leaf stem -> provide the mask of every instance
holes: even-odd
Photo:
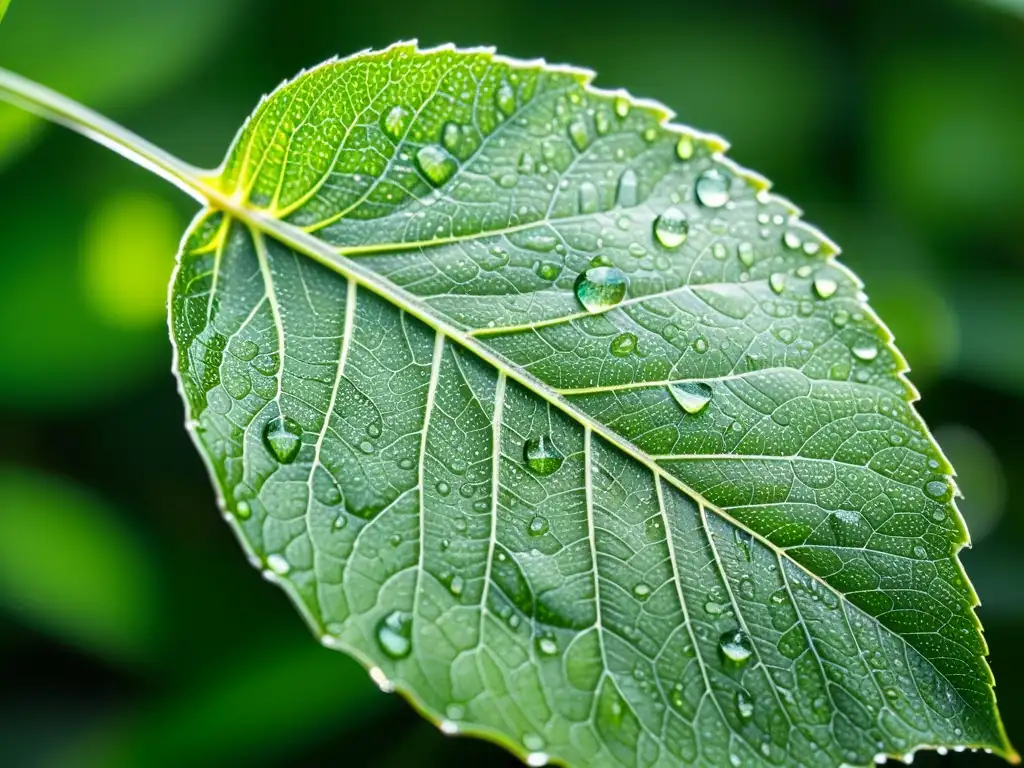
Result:
[[[0,67],[0,98],[79,133],[112,150],[140,166],[164,178],[204,205],[215,195],[204,180],[208,173],[177,158],[134,133],[94,111],[44,86]]]

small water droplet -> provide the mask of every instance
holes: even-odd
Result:
[[[272,554],[266,557],[266,563],[269,569],[274,573],[282,576],[288,574],[291,569],[290,563],[281,554]]]
[[[695,145],[692,137],[688,134],[683,134],[680,138],[676,146],[676,155],[682,160],[689,160],[694,154]]]
[[[555,655],[558,651],[558,646],[554,639],[547,637],[543,637],[538,640],[537,645],[539,651],[542,655],[549,656]]]
[[[295,460],[301,447],[302,430],[298,423],[286,416],[280,416],[269,421],[264,429],[263,438],[267,447],[279,462],[287,464]]]
[[[541,279],[549,281],[553,281],[558,278],[562,271],[562,265],[552,262],[542,262],[537,265],[536,272]]]
[[[630,110],[630,104],[628,99],[624,96],[620,96],[615,99],[614,106],[615,111],[618,117],[625,118],[628,114]]]
[[[754,703],[744,691],[741,690],[736,692],[736,706],[737,712],[741,720],[745,722],[751,719],[754,713]]]
[[[682,382],[670,384],[669,389],[676,402],[689,414],[697,414],[704,410],[712,398],[713,390],[709,385],[701,382]]]
[[[836,292],[838,288],[838,283],[833,279],[825,277],[816,277],[813,284],[814,292],[821,299],[827,299],[833,296]]]
[[[783,236],[783,242],[786,247],[792,250],[800,248],[802,244],[802,240],[799,233],[795,230],[786,230]]]
[[[949,491],[949,484],[943,480],[931,480],[924,487],[925,493],[930,497],[937,500],[944,500],[948,497]]]
[[[731,179],[729,175],[719,169],[713,168],[702,173],[698,178],[695,185],[696,197],[701,204],[709,208],[718,208],[723,206],[730,200],[730,191]]]
[[[832,320],[833,324],[840,328],[845,327],[848,323],[850,319],[849,313],[843,309],[837,309],[832,315]]]
[[[241,520],[246,520],[250,518],[251,514],[251,508],[248,502],[243,500],[238,502],[235,507],[235,516]]]
[[[573,143],[579,151],[585,150],[590,143],[591,139],[590,132],[584,117],[578,114],[570,123],[568,127],[568,133]]]
[[[526,748],[534,752],[542,749],[545,745],[543,738],[537,734],[531,733],[525,733],[523,739],[523,743]]]
[[[636,172],[632,169],[627,169],[620,177],[617,189],[617,202],[620,207],[633,207],[637,205],[638,201],[638,185],[639,181]]]
[[[443,497],[447,497],[451,491],[451,487],[446,481],[440,481],[434,486],[438,494]]]
[[[412,618],[410,614],[400,611],[392,611],[377,624],[376,635],[378,643],[385,654],[394,659],[401,659],[409,656],[412,649]]]
[[[575,292],[578,299],[585,309],[590,312],[598,312],[614,306],[620,302],[625,297],[627,286],[627,277],[622,271],[615,267],[605,266],[597,266],[586,269],[577,279],[575,286]]]
[[[502,82],[496,92],[496,104],[501,111],[507,116],[511,116],[516,110],[516,99],[514,90],[508,82]]]
[[[397,104],[383,116],[382,127],[386,134],[393,139],[397,139],[401,137],[407,127],[409,114],[405,108]]]
[[[750,640],[743,631],[736,629],[723,634],[720,639],[719,648],[723,661],[738,666],[745,665],[749,660],[753,652]]]
[[[687,238],[689,230],[689,224],[684,214],[678,208],[670,207],[661,214],[655,221],[654,230],[657,239],[665,248],[676,248],[683,244]]]
[[[603,135],[607,134],[611,128],[611,118],[607,109],[602,107],[595,113],[595,127],[598,134]]]
[[[638,600],[645,600],[651,595],[651,588],[646,584],[640,583],[635,586],[633,591]]]
[[[769,285],[772,291],[777,294],[781,294],[785,290],[786,275],[782,273],[772,273],[769,278]]]
[[[876,345],[868,343],[869,344],[860,344],[853,347],[852,352],[857,358],[863,361],[869,362],[875,359],[878,354],[878,349]]]
[[[717,616],[723,614],[727,607],[713,600],[710,600],[705,603],[704,608],[707,613],[712,616]]]
[[[706,340],[702,338],[698,338],[694,340],[692,345],[693,349],[699,354],[707,352],[708,348],[708,344]]]
[[[528,534],[535,537],[544,535],[549,529],[549,524],[547,519],[541,516],[535,516],[530,521],[528,525]]]
[[[250,340],[242,340],[237,343],[234,348],[234,354],[240,359],[244,361],[249,361],[256,357],[259,352],[259,346]]]
[[[635,334],[626,332],[618,335],[610,342],[610,350],[611,354],[617,357],[626,357],[634,353],[637,347],[638,340]]]
[[[365,454],[372,454],[375,449],[373,443],[367,440],[365,440],[360,442],[359,447],[361,451]]]
[[[402,537],[397,533],[392,535],[388,538],[388,542],[391,547],[396,548],[400,545],[402,541]]]
[[[737,255],[742,264],[748,267],[752,266],[755,259],[755,255],[753,247],[749,242],[741,242],[737,248]]]
[[[458,164],[449,152],[440,146],[432,145],[425,145],[416,152],[416,162],[420,169],[429,181],[435,186],[442,186],[454,173]]]
[[[584,182],[579,186],[578,196],[580,213],[588,214],[597,212],[600,208],[600,202],[598,190],[594,184],[590,182]]]
[[[517,167],[519,172],[525,174],[532,174],[535,166],[535,162],[530,153],[524,152],[521,157]]]
[[[449,589],[452,595],[459,598],[463,592],[465,584],[463,577],[457,575],[453,576],[449,584]]]
[[[532,768],[540,768],[548,764],[550,758],[548,754],[543,752],[530,752],[526,758],[526,765]]]
[[[542,435],[528,440],[524,445],[524,460],[531,471],[540,476],[549,475],[558,470],[563,461],[563,456],[553,444],[549,435]]]

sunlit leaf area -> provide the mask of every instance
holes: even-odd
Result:
[[[1024,616],[1019,425],[1024,422],[1024,16],[1015,2],[658,2],[633,10],[608,2],[391,3],[358,9],[336,2],[13,0],[0,27],[0,64],[92,105],[198,167],[225,166],[216,184],[347,254],[402,293],[377,296],[244,222],[206,213],[172,187],[94,145],[5,104],[0,106],[0,214],[7,243],[0,265],[0,690],[0,763],[15,765],[322,765],[343,758],[369,765],[509,764],[554,758],[584,765],[861,763],[930,743],[999,745],[969,585],[947,569],[963,536],[949,497],[955,492],[974,545],[959,554],[978,594],[999,707],[1011,741],[1024,732],[1024,670],[1016,662]],[[315,184],[317,152],[293,174],[259,161],[261,116],[309,98],[342,115],[356,85],[320,88],[317,71],[267,101],[240,135],[237,129],[277,82],[329,58],[416,38],[421,46],[494,44],[504,55],[594,69],[598,94],[569,70],[404,52],[418,91],[366,64],[358,81],[382,96],[366,135],[399,154],[408,138],[410,177],[386,188],[426,201],[422,215],[387,217],[408,202],[361,189],[369,154],[338,155],[347,173]],[[895,338],[940,452],[906,405],[915,395],[850,273],[832,264],[833,240]],[[664,102],[680,124],[728,137],[728,165],[713,135],[658,126],[658,112],[616,90]],[[916,765],[998,765],[994,755],[918,751]],[[901,572],[917,578],[934,565],[933,595],[899,608]],[[881,504],[901,505],[924,529],[871,523]],[[184,413],[168,340],[168,285],[185,230],[170,305]],[[885,587],[870,595],[855,577],[862,551]],[[757,194],[763,182],[738,167],[754,167],[803,212]],[[873,477],[861,477],[842,460],[869,445]],[[825,461],[817,434],[840,436],[846,419],[857,426]],[[466,115],[421,94],[458,96],[464,68]],[[929,621],[960,629],[955,660]],[[832,649],[846,644],[862,652],[863,675]],[[806,386],[805,406],[764,408]],[[802,434],[797,444],[784,473],[772,456]],[[875,724],[850,720],[852,690]],[[455,203],[440,194],[458,176],[469,177]],[[867,397],[889,420],[857,419]],[[332,429],[316,412],[352,408]],[[226,339],[209,319],[241,319]],[[238,542],[256,564],[284,593],[256,577]],[[300,495],[305,535],[291,530]],[[870,668],[892,663],[892,686]],[[218,490],[182,424],[186,418]],[[675,311],[695,321],[665,324]]]

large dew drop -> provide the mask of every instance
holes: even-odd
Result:
[[[737,629],[725,633],[720,637],[719,650],[723,660],[727,663],[736,666],[744,666],[749,660],[753,653],[753,649],[749,639],[742,630]]]
[[[838,283],[833,279],[826,277],[816,277],[813,283],[814,292],[817,297],[821,299],[827,299],[834,295],[838,289]]]
[[[676,248],[683,244],[687,238],[689,230],[689,223],[685,216],[678,208],[670,207],[655,220],[654,231],[657,239],[665,248]]]
[[[280,416],[269,421],[264,429],[263,439],[266,446],[279,462],[287,464],[295,460],[301,447],[302,429],[297,422],[286,416]]]
[[[378,643],[383,652],[393,659],[401,659],[407,657],[412,649],[412,620],[410,614],[399,611],[393,611],[383,618],[377,626],[376,634]]]
[[[688,414],[697,414],[704,410],[712,398],[713,390],[709,385],[701,382],[672,383],[668,388],[676,401]]]
[[[440,146],[432,145],[427,145],[420,148],[416,154],[416,162],[421,171],[434,186],[442,186],[455,172],[457,163],[450,153]]]
[[[695,187],[696,197],[701,204],[709,208],[718,208],[724,206],[730,199],[731,176],[720,170],[713,168],[704,172],[698,177]]]
[[[627,287],[627,277],[622,271],[615,267],[605,266],[595,266],[587,269],[578,277],[575,286],[575,290],[578,300],[588,312],[599,312],[610,308],[621,302],[625,295]]]
[[[542,476],[550,475],[559,469],[564,459],[562,453],[552,444],[550,436],[543,435],[527,440],[524,446],[524,460],[531,471],[536,474]]]

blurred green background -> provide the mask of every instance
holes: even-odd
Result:
[[[373,3],[332,0],[15,0],[0,30],[0,64],[81,99],[193,163],[214,167],[260,95],[300,69],[328,57],[415,37],[423,43],[495,44],[505,54],[570,62],[598,70],[598,83],[664,101],[687,123],[728,137],[734,159],[767,175],[840,245],[911,363],[923,413],[957,468],[975,547],[962,555],[979,593],[1006,727],[1019,748],[1024,740],[1024,666],[1019,663],[1024,611],[1024,483],[1012,479],[1024,459],[1024,6],[1023,0],[650,0],[640,5],[613,0],[390,0]],[[195,207],[183,194],[100,148],[0,104],[0,297],[0,764],[16,766],[413,764],[514,764],[495,746],[443,737],[398,700],[379,694],[355,663],[316,644],[284,596],[258,579],[218,515],[201,463],[182,427],[183,411],[171,374],[164,302],[177,239]],[[971,754],[917,758],[924,765],[994,765],[995,758]]]

